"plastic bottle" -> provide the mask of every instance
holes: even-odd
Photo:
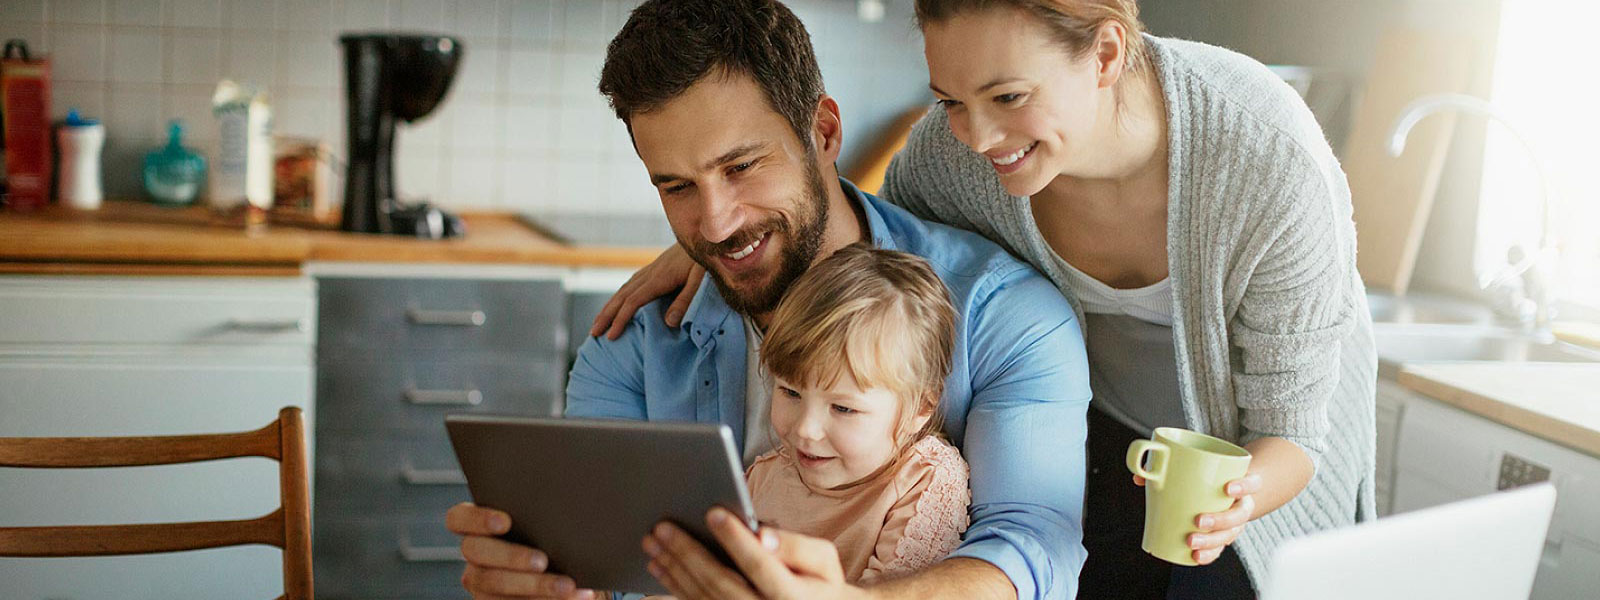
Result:
[[[56,133],[60,162],[58,197],[63,204],[79,210],[93,210],[100,208],[103,198],[101,183],[101,152],[105,137],[104,127],[96,120],[82,118],[76,109],[72,109]]]
[[[205,177],[206,163],[204,157],[182,146],[183,127],[180,121],[174,120],[169,123],[169,141],[163,148],[148,153],[144,158],[143,171],[143,181],[145,192],[151,201],[160,204],[180,206],[194,203]]]

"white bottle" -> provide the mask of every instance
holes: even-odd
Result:
[[[75,209],[84,210],[99,209],[103,200],[103,192],[101,184],[101,152],[105,137],[104,126],[95,120],[82,118],[76,110],[70,110],[66,121],[57,129],[57,144],[61,160],[58,196],[62,203]]]

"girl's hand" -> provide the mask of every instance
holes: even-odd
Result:
[[[639,308],[676,290],[677,296],[664,314],[664,321],[671,327],[679,327],[706,271],[675,243],[650,264],[637,271],[604,306],[591,326],[590,335],[595,336],[605,333],[608,339],[616,340]]]
[[[1261,479],[1259,475],[1247,474],[1246,476],[1229,482],[1225,488],[1228,495],[1236,500],[1227,511],[1216,513],[1204,513],[1196,516],[1196,524],[1200,532],[1189,535],[1188,544],[1193,551],[1192,558],[1202,566],[1217,560],[1224,548],[1234,542],[1247,523],[1253,518],[1255,506],[1254,493],[1261,490]],[[1134,485],[1145,486],[1145,478],[1133,475]]]
[[[1236,500],[1227,511],[1216,513],[1204,513],[1196,516],[1196,522],[1199,532],[1190,534],[1188,541],[1194,560],[1201,565],[1209,564],[1218,558],[1226,546],[1234,542],[1247,524],[1253,518],[1256,505],[1254,494],[1262,489],[1261,476],[1254,474],[1248,474],[1243,477],[1229,482],[1225,488],[1227,494]]]

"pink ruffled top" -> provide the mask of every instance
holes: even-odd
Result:
[[[934,436],[925,437],[910,447],[896,465],[866,480],[834,489],[813,489],[802,480],[789,452],[783,448],[764,455],[751,464],[746,474],[757,518],[765,524],[832,541],[837,548],[847,580],[855,582],[919,571],[943,559],[957,547],[969,523],[968,466],[956,448]]]

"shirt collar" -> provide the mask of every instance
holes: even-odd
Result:
[[[722,326],[730,317],[736,314],[726,303],[721,295],[720,290],[708,272],[701,279],[699,288],[684,315],[681,327],[689,335],[696,346],[703,346],[715,333],[715,329]]]
[[[709,272],[703,276],[699,288],[684,315],[682,326],[697,346],[701,346],[715,334],[718,327],[722,327],[728,319],[736,314],[726,303]],[[874,246],[882,249],[899,250],[898,244],[892,235],[882,213],[876,205],[877,198],[862,191],[849,181],[841,177],[838,182],[848,200],[855,206],[859,206],[867,222],[869,236]]]
[[[892,234],[878,206],[879,199],[872,195],[862,191],[851,182],[841,177],[839,181],[840,185],[847,197],[853,204],[861,207],[867,222],[869,236],[874,247],[889,250],[899,250],[899,244]]]

